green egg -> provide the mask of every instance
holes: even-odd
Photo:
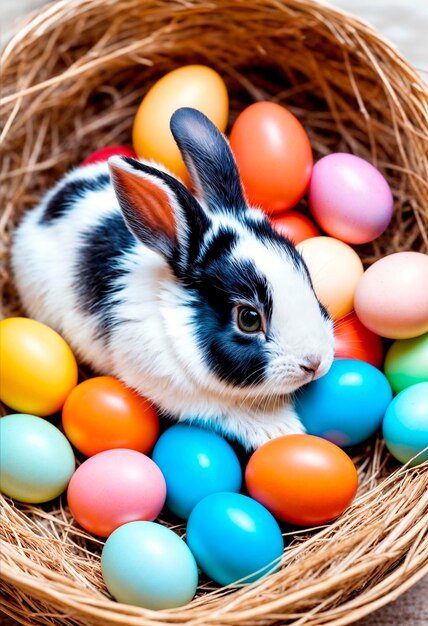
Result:
[[[428,333],[420,336],[408,339],[398,340],[393,343],[389,349],[386,356],[384,366],[384,372],[395,394],[397,394],[409,386],[419,383],[428,381]]]
[[[67,487],[69,481],[75,469],[75,459],[71,445],[61,431],[45,419],[27,414],[13,414],[0,419],[0,491],[5,494],[21,502],[34,503],[46,502],[60,495]]]

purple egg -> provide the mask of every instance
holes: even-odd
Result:
[[[372,165],[367,161],[354,155],[345,153],[334,153],[324,157],[314,165],[310,183],[308,198],[311,211],[316,221],[326,233],[347,243],[354,244],[362,244],[373,240],[383,233],[391,220],[393,209],[393,198],[391,190],[384,176]]]

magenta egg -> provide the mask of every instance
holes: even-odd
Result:
[[[316,221],[327,234],[351,244],[362,244],[373,240],[383,233],[391,220],[393,211],[393,198],[391,190],[384,176],[369,162],[352,154],[334,153],[321,158],[314,166],[309,188],[308,199],[312,214]]]

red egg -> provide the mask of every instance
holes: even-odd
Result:
[[[238,117],[231,131],[230,144],[236,159],[246,194],[250,204],[259,206],[269,214],[280,213],[294,206],[303,196],[309,184],[313,162],[311,146],[306,132],[296,117],[283,107],[273,102],[257,102],[244,110]]]
[[[262,504],[278,519],[292,524],[305,526],[323,524],[336,518],[350,505],[356,494],[358,483],[357,471],[350,457],[339,447],[327,440],[309,435],[288,435],[271,440],[257,449],[251,457],[246,469],[245,480],[250,495]]]
[[[296,211],[288,211],[285,213],[280,215],[276,215],[271,218],[271,223],[274,229],[282,235],[290,239],[295,245],[309,238],[318,236],[321,234],[311,220],[304,215],[299,213]]]
[[[130,157],[137,158],[136,152],[131,148],[125,146],[119,145],[115,145],[109,146],[97,150],[84,159],[81,166],[84,166],[100,162],[106,161],[112,156],[118,155]]]
[[[334,333],[335,341],[335,359],[355,359],[367,362],[380,369],[382,365],[384,352],[383,343],[380,337],[364,326],[357,317],[353,311],[335,323]]]

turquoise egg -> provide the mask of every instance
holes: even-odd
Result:
[[[296,395],[296,410],[308,434],[322,437],[342,447],[359,444],[374,434],[381,425],[384,414],[392,398],[391,386],[382,372],[369,363],[352,359],[339,359],[334,361],[330,370],[325,376],[305,386]]]
[[[195,506],[188,520],[186,534],[188,544],[199,566],[208,576],[221,585],[228,585],[235,582],[250,583],[276,570],[284,548],[282,535],[278,524],[270,512],[262,505],[248,496],[235,493],[216,493],[206,497]]]
[[[161,470],[164,476],[167,488],[166,505],[174,514],[184,519],[188,518],[193,508],[201,499],[213,493],[226,491],[231,492],[239,492],[242,480],[242,470],[236,454],[228,442],[221,436],[196,425],[176,424],[163,433],[156,444],[151,457]]]
[[[120,602],[154,610],[160,610],[182,606],[191,601],[195,594],[198,582],[198,572],[195,560],[187,545],[178,535],[168,528],[154,522],[138,521],[122,525],[109,536],[103,548],[101,562],[102,572],[105,583],[112,596]]]
[[[385,414],[383,422],[383,435],[387,446],[392,455],[402,463],[406,463],[414,457],[418,455],[409,465],[415,466],[428,459],[428,450],[419,455],[428,445],[428,382],[422,382],[407,388],[400,392],[390,404]]]
[[[59,429],[46,420],[32,415],[24,414],[11,414],[0,419],[0,490],[5,494],[19,501],[30,503],[40,503],[48,501],[60,495],[67,487],[75,468],[75,459],[71,445]]]

